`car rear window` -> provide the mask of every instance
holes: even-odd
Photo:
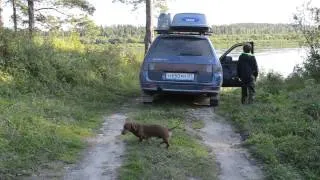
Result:
[[[212,52],[211,47],[207,39],[198,38],[190,37],[162,37],[152,49],[151,48],[150,55],[152,57],[173,56],[199,56],[212,57]]]

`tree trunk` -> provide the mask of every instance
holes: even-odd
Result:
[[[0,0],[0,28],[4,27],[3,26],[2,12],[2,0]]]
[[[16,0],[11,0],[12,4],[13,12],[13,19],[14,27],[14,31],[17,32],[17,19],[16,4]]]
[[[28,14],[29,18],[28,22],[29,26],[29,31],[30,37],[31,37],[34,30],[35,19],[34,18],[34,0],[28,0]]]
[[[145,52],[146,54],[152,42],[153,37],[152,36],[152,5],[151,1],[153,0],[146,0],[146,32],[144,42],[145,40]]]

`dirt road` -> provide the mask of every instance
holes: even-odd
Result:
[[[187,128],[191,133],[195,133],[202,137],[202,143],[209,147],[216,157],[216,160],[219,167],[219,173],[218,178],[221,180],[250,180],[263,179],[263,175],[261,171],[250,157],[247,151],[241,147],[241,140],[240,135],[234,132],[232,128],[225,119],[215,114],[212,108],[204,107],[198,108],[190,107],[187,111],[186,120],[191,117],[203,121],[205,124],[204,128],[197,131],[191,128]],[[105,117],[105,122],[101,130],[101,134],[94,138],[89,140],[90,146],[87,151],[83,160],[80,164],[72,168],[68,169],[66,174],[63,179],[68,180],[109,180],[117,179],[117,170],[123,160],[123,155],[125,151],[125,145],[119,138],[120,130],[126,117],[125,113],[121,114],[118,113]],[[129,107],[135,107],[133,105]]]
[[[117,170],[121,165],[122,159],[121,157],[124,151],[125,147],[123,142],[119,139],[120,131],[126,118],[123,114],[113,114],[113,115],[105,117],[105,121],[102,128],[100,129],[101,133],[96,137],[88,140],[91,146],[85,154],[83,161],[75,167],[69,169],[63,179],[68,180],[111,180],[116,179],[117,175]]]
[[[219,116],[214,113],[213,108],[198,108],[189,110],[189,115],[194,118],[204,121],[205,127],[198,132],[195,132],[203,138],[203,143],[210,147],[215,154],[217,163],[218,163],[220,170],[219,176],[218,176],[220,180],[255,180],[262,179],[263,176],[261,170],[255,165],[254,160],[250,158],[249,154],[245,148],[241,148],[241,139],[240,135],[234,132],[232,128],[225,119]]]

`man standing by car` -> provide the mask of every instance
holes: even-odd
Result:
[[[243,47],[243,52],[239,57],[238,63],[237,66],[237,70],[238,76],[242,82],[242,95],[241,100],[242,104],[249,103],[250,105],[253,101],[255,93],[255,82],[258,76],[258,68],[255,56],[249,52],[252,52],[252,46],[249,44],[245,44]]]

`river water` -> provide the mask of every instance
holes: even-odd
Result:
[[[260,49],[256,50],[255,54],[260,71],[267,72],[271,72],[271,71],[280,73],[281,74],[285,77],[289,75],[297,64],[302,64],[304,60],[306,57],[306,50],[302,48],[282,48],[278,49]],[[234,58],[232,59],[238,59],[238,57],[241,53],[241,48],[243,47],[240,47],[234,50],[230,55]],[[225,50],[217,50],[217,54],[220,56]]]

